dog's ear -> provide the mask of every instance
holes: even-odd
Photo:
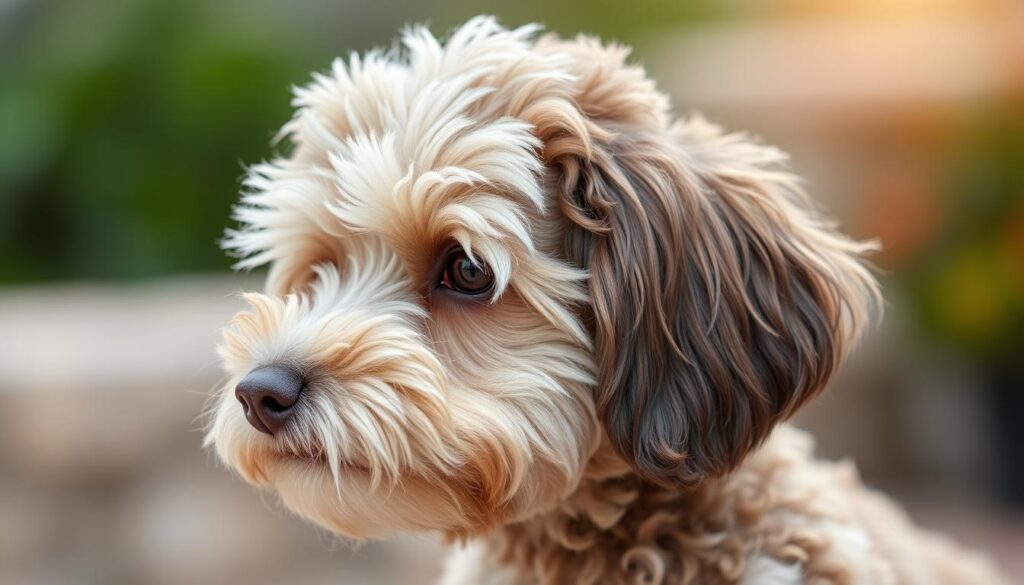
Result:
[[[589,271],[598,376],[597,406],[610,441],[643,477],[662,483],[692,487],[704,477],[728,472],[768,435],[772,427],[821,390],[833,374],[848,344],[855,338],[878,295],[876,282],[858,258],[872,246],[850,241],[809,212],[796,178],[776,168],[784,157],[776,150],[756,145],[741,136],[727,135],[698,117],[670,128],[601,122],[605,134],[589,156],[561,162],[561,208],[568,222],[565,247],[568,258]]]

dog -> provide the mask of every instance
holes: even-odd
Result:
[[[894,503],[862,486],[852,465],[814,460],[810,438],[784,421],[822,390],[879,305],[880,291],[864,259],[874,246],[849,239],[811,210],[797,178],[784,169],[784,154],[696,117],[673,119],[667,99],[621,46],[543,36],[535,25],[508,30],[486,16],[459,26],[444,43],[420,26],[406,29],[395,48],[354,55],[295,91],[296,114],[281,130],[291,152],[250,168],[224,244],[243,270],[269,264],[265,293],[244,294],[249,306],[226,327],[220,352],[229,380],[215,398],[207,443],[248,482],[275,490],[287,508],[320,526],[350,539],[377,539],[403,532],[440,532],[455,548],[442,577],[446,584],[767,584],[826,583],[975,584],[1004,582],[986,560],[914,527]]]

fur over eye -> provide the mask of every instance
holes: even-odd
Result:
[[[460,246],[449,252],[444,261],[444,270],[441,281],[440,286],[465,295],[479,295],[491,290],[495,279],[485,264],[472,260]]]

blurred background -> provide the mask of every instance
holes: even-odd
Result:
[[[232,292],[260,286],[260,274],[234,275],[216,244],[238,192],[244,164],[272,156],[271,136],[290,115],[290,88],[329,66],[331,58],[390,42],[402,24],[427,21],[439,35],[478,12],[496,13],[508,26],[537,21],[565,36],[588,32],[629,44],[682,114],[697,110],[733,129],[743,129],[787,150],[819,203],[857,237],[880,239],[885,250],[876,257],[889,305],[883,325],[871,333],[826,395],[802,413],[798,422],[816,433],[824,456],[856,458],[867,482],[899,496],[917,521],[991,553],[1009,574],[1024,582],[1024,277],[1024,4],[1018,0],[755,0],[522,0],[515,2],[320,0],[0,0],[0,584],[247,583],[427,583],[438,573],[437,543],[427,536],[353,548],[303,524],[221,468],[201,446],[200,409],[221,375],[214,354],[219,328],[241,304]]]

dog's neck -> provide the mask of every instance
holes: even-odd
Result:
[[[665,571],[665,560],[663,552],[652,552],[659,547],[651,540],[663,536],[662,526],[679,524],[686,506],[685,501],[692,496],[676,489],[667,489],[643,480],[605,442],[593,456],[577,489],[553,510],[521,522],[504,526],[488,537],[488,554],[492,562],[505,566],[527,568],[544,583],[606,582],[608,575],[623,571],[642,578],[641,583]]]
[[[708,479],[690,491],[657,485],[639,478],[605,442],[593,457],[577,490],[553,510],[500,528],[486,538],[485,553],[491,565],[515,571],[525,583],[691,583],[699,574],[701,582],[732,583],[741,578],[751,555],[756,549],[789,563],[812,556],[821,536],[798,531],[791,534],[781,530],[789,513],[805,513],[807,493],[786,486],[786,470],[802,464],[810,455],[813,443],[802,433],[782,424],[765,445],[751,453],[736,471],[723,477]],[[764,510],[774,506],[780,515],[764,515]],[[850,475],[846,468],[833,473]]]

